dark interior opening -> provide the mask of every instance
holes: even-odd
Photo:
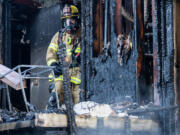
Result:
[[[143,6],[142,9],[143,13],[142,14],[143,25],[143,29],[141,29],[141,32],[143,32],[142,52],[142,66],[141,73],[139,77],[139,103],[142,104],[148,104],[149,102],[153,102],[153,94],[154,96],[153,89],[153,39],[152,22],[152,1],[148,0],[146,1],[144,1],[141,6]],[[139,53],[141,53],[140,50]]]
[[[11,6],[11,67],[15,67],[18,65],[30,65],[30,56],[31,42],[29,39],[29,32],[31,28],[31,24],[33,20],[33,18],[36,12],[36,9],[19,3],[13,3],[12,1]],[[20,91],[12,90],[11,88],[11,101],[14,107],[15,107],[20,110],[25,110],[24,102],[21,90]],[[30,82],[31,81],[27,80],[27,87],[25,90],[28,102],[30,99]]]

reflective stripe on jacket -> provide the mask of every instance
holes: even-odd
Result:
[[[79,78],[71,76],[71,78],[70,82],[78,85],[79,83],[80,85],[81,81]],[[55,81],[63,81],[63,75],[59,75],[61,76],[55,78]],[[50,73],[49,78],[52,78],[48,80],[50,81],[48,82],[52,82],[53,80],[53,75],[51,74]]]
[[[58,64],[58,61],[59,63],[57,54],[58,48],[58,42],[59,36],[59,32],[57,32],[53,37],[51,41],[47,50],[46,57],[46,61],[48,66],[50,66],[53,62],[57,62]],[[81,82],[80,75],[81,77],[80,72],[80,67],[75,67],[77,68],[70,68],[70,72],[69,72],[71,76],[71,78],[70,82],[76,84],[80,84]],[[73,47],[73,42],[70,43],[72,44],[66,44],[66,50],[67,56],[70,61],[70,64],[72,64],[72,53],[71,51]],[[64,33],[62,39],[63,42],[67,42],[65,41],[68,40],[71,35],[69,34]],[[79,43],[75,50],[75,53],[80,53],[81,49],[80,47],[80,43]],[[56,81],[60,80],[61,81],[63,80],[63,76],[61,74],[59,77],[55,78]],[[52,79],[49,81],[53,81]],[[73,36],[72,40],[74,38]],[[52,78],[54,77],[49,77]]]
[[[58,62],[58,55],[57,57],[58,46],[59,32],[57,32],[53,37],[47,50],[46,57],[46,61],[48,66],[49,66],[54,62]],[[67,47],[66,52],[68,57],[70,58],[68,58],[70,61],[70,65],[72,62],[72,56],[71,58],[72,53],[71,51],[73,47],[73,41],[72,43],[67,45],[66,43],[66,49]],[[65,34],[67,33],[63,34],[63,42],[66,42],[71,35],[69,34]],[[80,42],[75,50],[75,53],[80,53],[81,51],[80,44]]]

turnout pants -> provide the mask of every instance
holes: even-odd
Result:
[[[80,68],[78,67],[74,68],[70,68],[69,73],[71,78],[70,83],[71,81],[71,87],[72,93],[74,104],[77,104],[79,101],[79,87],[81,82],[80,77]],[[55,79],[55,83],[58,95],[59,95],[59,100],[61,105],[62,104],[64,103],[64,90],[63,81],[63,77],[62,75],[60,76],[59,77]],[[53,92],[55,92],[55,88],[54,87]]]

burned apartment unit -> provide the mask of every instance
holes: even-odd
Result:
[[[52,0],[0,0],[0,105],[0,134],[18,135],[23,134],[30,135],[73,134],[122,135],[120,134],[131,135],[180,135],[180,30],[180,0]],[[80,13],[81,39],[81,81],[79,93],[80,97],[80,103],[76,104],[72,110],[72,104],[66,105],[66,109],[48,110],[46,106],[50,94],[48,88],[49,88],[48,75],[54,68],[46,65],[46,52],[52,37],[57,31],[63,28],[63,24],[61,18],[63,6],[68,3],[76,5]],[[63,85],[69,85],[69,82]]]

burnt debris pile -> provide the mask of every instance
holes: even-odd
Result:
[[[9,122],[13,122],[17,121],[15,122],[19,121],[32,120],[35,118],[35,113],[33,112],[27,112],[29,113],[25,112],[19,112],[15,111],[11,112],[7,110],[0,110],[0,124]]]

